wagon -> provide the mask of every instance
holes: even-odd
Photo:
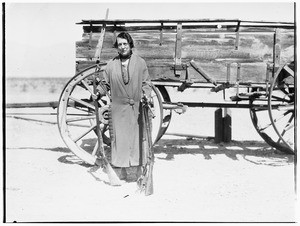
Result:
[[[189,107],[210,107],[219,109],[242,108],[249,109],[251,120],[256,130],[266,143],[280,151],[289,154],[295,154],[295,107],[294,48],[295,27],[294,23],[266,21],[254,21],[215,19],[171,20],[114,20],[105,19],[101,20],[83,20],[77,24],[82,26],[83,30],[82,40],[76,42],[76,74],[65,86],[61,94],[58,105],[58,124],[60,133],[64,141],[71,151],[87,163],[94,164],[97,156],[96,121],[95,108],[92,97],[93,91],[93,77],[97,83],[101,82],[107,61],[117,55],[117,51],[113,47],[117,34],[122,31],[128,31],[134,39],[135,47],[133,51],[145,59],[153,85],[151,98],[153,117],[152,143],[157,142],[166,132],[172,118],[172,112],[182,113]],[[176,88],[184,96],[187,89],[207,89],[214,93],[223,93],[224,101],[204,101],[199,97],[199,102],[172,102],[166,87]],[[101,132],[105,144],[110,145],[110,96],[108,94],[98,99],[98,108]],[[227,126],[220,126],[224,131]]]
[[[57,118],[60,135],[66,144],[74,154],[87,163],[94,165],[98,155],[97,130],[96,117],[99,121],[103,142],[110,146],[111,134],[110,104],[111,100],[109,93],[97,99],[97,110],[93,101],[93,82],[100,83],[103,78],[103,72],[108,61],[118,54],[113,47],[117,34],[122,31],[130,32],[136,47],[132,50],[146,60],[152,83],[151,106],[153,115],[152,124],[152,144],[156,143],[166,132],[171,121],[173,112],[183,113],[190,107],[215,108],[219,111],[235,108],[244,108],[249,109],[251,120],[257,132],[267,144],[286,154],[295,154],[295,79],[294,74],[295,63],[294,59],[295,51],[295,24],[286,22],[230,20],[226,19],[160,20],[114,20],[105,19],[101,20],[83,20],[77,24],[83,27],[82,40],[76,42],[76,75],[68,81],[61,94],[58,102],[38,105],[41,107],[57,107]],[[172,101],[168,91],[169,87],[176,89],[181,95],[185,95],[187,89],[207,89],[213,94],[222,94],[222,100],[210,101],[199,97],[199,101],[187,102],[180,102]],[[221,112],[221,119],[215,121],[222,138],[230,135],[230,123],[223,118]]]

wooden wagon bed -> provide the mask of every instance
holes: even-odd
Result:
[[[118,53],[113,47],[117,34],[122,31],[127,31],[133,36],[135,46],[134,51],[146,60],[152,80],[161,82],[190,80],[194,82],[206,82],[189,64],[191,60],[214,80],[222,82],[229,79],[235,81],[238,68],[241,82],[265,83],[265,76],[269,69],[278,67],[282,63],[293,61],[294,51],[294,23],[282,22],[254,21],[243,21],[236,19],[229,20],[221,19],[200,19],[198,20],[83,20],[77,24],[83,26],[83,35],[81,41],[76,42],[77,72],[98,61],[106,62]],[[104,39],[100,34],[105,31]],[[228,70],[232,71],[228,79]],[[97,47],[101,46],[101,50]]]

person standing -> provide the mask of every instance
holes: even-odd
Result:
[[[144,96],[150,100],[151,88],[151,82],[146,63],[144,59],[131,51],[134,46],[133,40],[129,33],[121,32],[117,37],[114,46],[118,51],[118,55],[109,61],[107,64],[104,74],[105,79],[110,88],[111,96],[111,107],[112,129],[114,138],[111,142],[111,162],[121,180],[122,179],[126,179],[129,171],[135,174],[136,180],[142,172],[141,166],[145,163],[145,157],[142,156],[143,143],[143,127],[141,117],[141,100]]]

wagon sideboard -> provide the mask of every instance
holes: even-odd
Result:
[[[122,31],[128,31],[134,39],[135,48],[132,50],[145,59],[148,66],[149,72],[152,80],[165,81],[175,81],[192,80],[202,82],[206,81],[191,67],[189,67],[189,62],[192,60],[210,76],[216,81],[223,82],[227,79],[228,70],[230,70],[230,81],[236,80],[238,66],[240,69],[240,80],[245,82],[260,83],[264,83],[266,78],[266,74],[270,67],[277,67],[281,64],[287,63],[294,60],[294,26],[292,23],[262,22],[251,22],[236,20],[219,20],[108,20],[84,20],[78,24],[83,25],[83,31],[82,40],[76,42],[76,68],[77,72],[95,63],[97,59],[95,58],[99,42],[102,42],[100,62],[105,62],[117,55],[117,50],[113,47],[117,34]],[[104,38],[101,40],[101,31],[105,29]]]

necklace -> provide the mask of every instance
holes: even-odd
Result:
[[[128,69],[129,62],[129,58],[125,60],[121,60],[121,69],[123,81],[126,86],[128,84],[130,79]]]

